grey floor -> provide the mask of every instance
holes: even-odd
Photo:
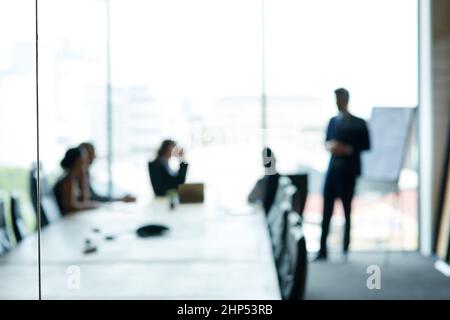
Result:
[[[346,263],[339,254],[333,256],[326,262],[309,262],[309,266],[306,292],[306,299],[411,299],[450,299],[450,277],[445,276],[434,268],[434,260],[412,252],[397,252],[393,253],[351,253]],[[381,289],[368,290],[367,285],[368,276],[367,268],[372,265],[379,266]]]

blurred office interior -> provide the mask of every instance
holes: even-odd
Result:
[[[94,221],[75,218],[67,234],[81,232],[80,238],[49,244],[60,230],[41,229],[41,287],[38,292],[38,248],[31,245],[21,251],[20,259],[0,260],[0,298],[209,298],[277,298],[281,295],[240,290],[242,262],[233,260],[235,255],[254,259],[254,288],[272,288],[273,282],[257,266],[266,260],[253,251],[262,231],[247,232],[239,228],[253,228],[246,197],[257,179],[264,174],[260,158],[262,147],[269,146],[275,151],[280,174],[308,174],[308,194],[302,217],[302,229],[310,257],[319,250],[322,213],[322,188],[329,157],[323,143],[328,120],[337,113],[333,91],[342,86],[351,91],[350,112],[368,121],[375,107],[401,107],[415,110],[401,172],[395,187],[360,177],[353,204],[351,254],[347,263],[340,262],[344,215],[339,203],[333,217],[329,241],[331,254],[330,263],[308,263],[305,297],[313,299],[360,298],[450,298],[450,279],[433,266],[437,260],[435,247],[441,191],[445,174],[450,113],[450,8],[447,0],[318,0],[227,0],[39,0],[37,13],[39,33],[39,118],[36,107],[35,0],[3,0],[0,4],[0,134],[0,189],[8,213],[11,193],[19,196],[24,227],[33,238],[38,223],[30,192],[30,169],[36,164],[39,144],[40,173],[51,186],[62,172],[59,163],[67,149],[87,140],[95,145],[97,157],[91,172],[96,189],[105,194],[133,193],[138,199],[135,204],[108,204],[113,215],[102,214]],[[230,255],[230,262],[218,267],[218,276],[236,272],[229,282],[200,286],[204,291],[194,292],[199,283],[207,282],[208,267],[196,265],[209,258],[210,249],[203,249],[200,262],[185,253],[171,252],[168,258],[158,246],[143,260],[130,265],[119,262],[121,252],[113,247],[122,237],[99,246],[98,256],[89,256],[91,264],[68,252],[81,252],[84,240],[94,227],[114,234],[134,211],[157,210],[164,205],[153,196],[146,165],[153,158],[162,139],[172,138],[185,148],[190,167],[186,181],[204,183],[209,210],[228,213],[223,229],[214,224],[217,254]],[[147,295],[140,282],[140,274],[158,273],[159,264],[151,259],[170,260],[159,267],[171,270],[176,262],[191,266],[190,280],[181,285],[157,282]],[[189,232],[208,232],[208,224],[196,217],[174,221],[173,230],[183,230],[182,225],[196,220],[194,229],[173,237],[174,248],[184,251],[176,242],[189,242]],[[366,290],[366,267],[379,264],[386,275],[382,291]],[[81,259],[81,290],[66,289],[67,267],[78,266],[77,259]],[[10,248],[5,257],[27,242],[15,239],[12,216],[5,214]],[[94,268],[112,278],[110,284],[90,277]],[[225,243],[232,241],[234,227],[240,238],[235,240],[237,253],[228,250]],[[170,225],[170,215],[183,214],[174,210],[156,218]],[[115,223],[102,229],[102,220],[116,219]],[[424,275],[422,281],[408,285],[415,275]],[[342,279],[332,278],[336,269],[343,273]],[[143,212],[133,223],[146,221]],[[186,216],[196,215],[190,207]],[[115,274],[124,276],[115,283]],[[19,289],[23,282],[29,283],[23,290]]]

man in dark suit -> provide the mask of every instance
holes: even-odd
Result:
[[[157,156],[154,161],[148,163],[148,166],[151,183],[156,196],[164,196],[170,190],[176,190],[180,184],[185,184],[188,165],[184,159],[184,151],[180,148],[176,148],[176,142],[172,140],[164,140],[161,145],[158,151]],[[180,161],[179,170],[176,172],[172,170],[169,165],[169,161],[173,153],[176,153]]]
[[[343,205],[345,215],[344,250],[345,257],[348,252],[350,242],[351,210],[351,205],[357,177],[361,174],[361,161],[360,156],[361,152],[370,149],[370,142],[368,129],[365,121],[349,113],[348,108],[348,104],[350,96],[348,91],[343,88],[335,90],[336,102],[340,114],[331,119],[328,126],[326,136],[326,148],[331,154],[329,165],[326,175],[323,194],[324,201],[322,227],[321,246],[317,259],[327,259],[327,238],[329,231],[329,227],[335,201],[339,197]]]

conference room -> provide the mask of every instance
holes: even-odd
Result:
[[[3,0],[0,5],[0,145],[3,151],[0,160],[0,299],[94,299],[207,300],[450,299],[450,103],[449,90],[450,7],[447,0],[300,0],[20,0]],[[352,173],[341,176],[341,164]]]

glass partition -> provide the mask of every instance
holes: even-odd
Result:
[[[39,2],[39,162],[37,166],[35,42],[35,2],[28,0],[0,2],[0,145],[3,149],[0,165],[0,298],[39,298],[39,279],[43,298],[195,298],[187,284],[170,282],[171,272],[186,271],[186,275],[198,279],[196,286],[210,290],[213,297],[225,297],[244,280],[234,270],[247,272],[260,281],[264,271],[259,265],[240,265],[264,257],[264,250],[257,246],[264,240],[263,223],[253,230],[252,215],[245,216],[248,194],[258,178],[262,176],[261,149],[265,144],[275,150],[279,172],[289,174],[308,173],[309,194],[305,212],[304,228],[309,251],[318,250],[322,204],[321,191],[328,158],[323,143],[327,121],[336,113],[333,92],[337,87],[347,87],[351,94],[351,112],[367,120],[375,106],[417,106],[417,4],[411,0],[386,1],[328,0],[308,1],[286,0],[43,0]],[[417,214],[418,154],[415,124],[398,194],[382,189],[374,198],[374,187],[361,181],[354,204],[353,250],[416,249],[418,238]],[[214,210],[185,206],[185,217],[170,211],[166,201],[154,197],[148,170],[148,162],[154,159],[161,142],[170,137],[184,148],[189,166],[187,182],[205,183],[205,192],[214,203]],[[167,239],[170,250],[130,235],[139,224],[150,223],[173,223],[175,237]],[[230,281],[217,288],[208,287],[207,277],[214,272],[227,273]],[[341,243],[342,213],[339,208],[330,239],[334,247]],[[136,204],[117,203],[126,192],[138,197]],[[41,212],[42,235],[38,246],[37,211]],[[242,224],[230,223],[230,212],[237,212]],[[40,208],[37,203],[37,170],[40,177]],[[64,198],[65,187],[71,189],[71,198]],[[208,266],[209,259],[227,262]],[[218,221],[210,213],[222,215]],[[161,275],[156,281],[149,274]],[[234,239],[231,235],[249,235]],[[38,266],[38,248],[42,261]]]
[[[0,57],[0,146],[1,150],[0,163],[0,299],[38,299],[38,246],[35,240],[37,233],[37,216],[35,211],[36,189],[31,180],[31,169],[36,163],[37,152],[36,147],[37,136],[36,119],[35,53],[35,14],[34,1],[28,0],[19,1],[7,0],[0,2],[0,40],[1,44]]]

